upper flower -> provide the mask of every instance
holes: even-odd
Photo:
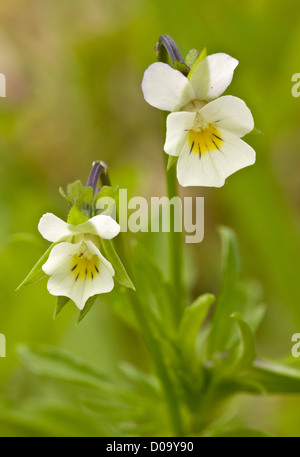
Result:
[[[209,186],[220,187],[224,184],[227,177],[238,170],[255,163],[255,151],[240,138],[254,129],[254,123],[252,114],[244,102],[238,98],[231,96],[219,96],[226,90],[232,79],[238,61],[226,54],[218,53],[199,60],[195,63],[187,77],[168,65],[160,62],[152,64],[145,72],[142,84],[143,93],[146,101],[153,106],[165,111],[171,111],[167,118],[167,128],[164,149],[167,154],[178,157],[177,166],[177,176],[179,183],[183,186]]]
[[[186,77],[179,71],[172,68],[167,64],[159,62],[153,64],[145,71],[142,86],[145,100],[151,105],[159,109],[172,112],[189,109],[191,102],[196,108],[200,108],[207,102],[217,98],[223,93],[232,81],[234,70],[238,64],[237,60],[224,53],[218,53],[206,57],[197,62]]]

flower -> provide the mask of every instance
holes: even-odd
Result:
[[[42,268],[45,273],[50,276],[47,286],[49,293],[56,296],[66,296],[73,300],[77,307],[82,311],[88,298],[97,294],[110,292],[114,286],[113,275],[114,277],[114,270],[111,264],[102,255],[99,250],[92,241],[86,240],[82,240],[81,242],[74,244],[67,242],[62,242],[53,247],[48,259]]]
[[[231,82],[234,70],[238,64],[237,60],[223,53],[219,53],[207,57],[197,62],[186,77],[178,71],[165,64],[159,62],[151,65],[145,72],[142,87],[146,101],[153,106],[166,111],[171,111],[167,118],[167,131],[164,149],[167,154],[178,157],[177,166],[177,176],[179,183],[183,186],[210,186],[219,187],[223,186],[227,177],[236,171],[247,166],[252,165],[255,161],[255,151],[240,138],[251,131],[254,126],[253,118],[249,109],[241,99],[231,96],[225,96],[218,98],[225,90]]]
[[[110,292],[114,286],[113,276],[115,275],[114,269],[109,261],[103,257],[99,249],[100,243],[99,238],[110,239],[116,236],[120,230],[120,225],[109,216],[105,215],[98,215],[81,224],[74,226],[63,221],[51,213],[44,214],[39,222],[38,229],[46,240],[59,243],[52,248],[48,259],[42,267],[43,271],[50,276],[47,286],[48,290],[52,295],[59,296],[66,296],[73,300],[77,307],[82,311],[88,298],[97,294]]]

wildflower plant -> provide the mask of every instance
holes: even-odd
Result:
[[[148,373],[129,363],[120,364],[120,379],[111,378],[98,367],[93,366],[57,348],[38,346],[20,346],[19,355],[24,364],[37,375],[45,376],[55,382],[64,381],[74,387],[57,416],[63,422],[70,418],[70,395],[73,400],[72,411],[88,423],[91,435],[119,436],[269,436],[266,431],[243,428],[230,412],[230,400],[240,393],[257,395],[268,394],[300,393],[300,372],[291,361],[270,361],[257,356],[254,335],[266,311],[257,283],[245,281],[241,276],[241,263],[236,235],[229,227],[221,227],[219,231],[222,243],[222,279],[218,296],[209,293],[193,298],[184,278],[181,234],[174,231],[174,224],[168,234],[169,274],[165,278],[160,267],[141,244],[125,242],[110,207],[104,213],[98,204],[100,197],[116,195],[111,185],[105,164],[95,161],[86,187],[79,180],[68,186],[67,192],[60,190],[70,209],[66,223],[50,213],[40,219],[39,230],[42,236],[53,243],[20,286],[27,285],[48,275],[48,291],[57,297],[55,317],[71,299],[80,310],[79,320],[86,316],[92,305],[97,306],[104,302],[145,341],[150,359]],[[156,47],[159,62],[151,65],[145,73],[142,86],[146,101],[162,111],[165,158],[166,187],[169,199],[177,195],[177,178],[181,185],[221,186],[228,175],[255,162],[254,150],[239,138],[254,129],[252,114],[243,101],[233,96],[221,96],[230,83],[238,61],[225,54],[206,55],[206,51],[190,51],[185,61],[173,40],[168,35],[162,35]]]

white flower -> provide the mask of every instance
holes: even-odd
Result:
[[[243,101],[238,98],[230,96],[224,96],[217,99],[226,89],[232,80],[234,70],[238,64],[237,60],[225,54],[219,53],[207,57],[196,63],[187,77],[163,63],[155,63],[146,70],[142,84],[145,100],[151,105],[163,110],[172,112],[167,118],[167,131],[164,149],[167,154],[178,157],[177,166],[177,176],[179,183],[183,186],[208,186],[221,187],[229,175],[242,168],[251,165],[255,162],[255,151],[240,138],[254,129],[254,123],[252,114]]]
[[[110,292],[114,286],[113,275],[114,277],[114,270],[111,264],[102,255],[94,243],[88,240],[82,240],[81,242],[74,244],[67,242],[62,242],[52,248],[48,259],[42,268],[45,273],[50,276],[47,286],[49,293],[56,296],[66,296],[73,300],[77,307],[82,311],[88,298],[97,294]]]
[[[66,296],[73,300],[76,305],[79,309],[83,309],[88,298],[97,294],[110,292],[114,286],[113,276],[115,272],[110,262],[105,259],[99,250],[99,238],[111,239],[119,233],[120,227],[118,223],[108,215],[98,215],[81,224],[74,226],[63,221],[51,213],[44,214],[39,223],[38,228],[43,237],[50,241],[59,243],[52,248],[48,259],[42,267],[43,271],[50,276],[47,286],[48,290],[52,295],[59,296]]]

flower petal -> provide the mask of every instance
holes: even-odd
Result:
[[[145,71],[142,83],[142,88],[145,100],[151,105],[159,109],[167,111],[178,111],[196,97],[192,87],[188,79],[180,72],[172,68],[168,64],[157,62],[153,64]]]
[[[231,82],[233,77],[233,72],[238,64],[237,60],[226,54],[222,53],[218,53],[209,56],[199,61],[199,63],[193,68],[188,77],[194,90],[196,99],[209,101],[214,99],[221,95],[224,92]]]
[[[111,239],[118,235],[120,231],[120,226],[112,217],[108,215],[103,215],[101,214],[94,217],[83,223],[73,227],[72,228],[73,233],[86,233],[99,236],[105,239]]]
[[[190,147],[187,140],[177,163],[177,175],[179,183],[183,186],[200,186],[219,187],[223,186],[227,177],[240,169],[253,164],[255,161],[255,151],[246,143],[239,138],[224,130],[219,129],[222,139],[222,144],[219,149],[207,152],[200,157],[198,154],[190,153]]]
[[[167,119],[167,123],[166,140],[164,146],[164,150],[167,154],[175,156],[179,156],[182,150],[188,134],[188,130],[192,128],[196,116],[196,112],[191,113],[189,112],[176,112],[168,115]]]
[[[38,225],[38,229],[43,237],[47,240],[53,242],[57,242],[72,235],[72,231],[70,228],[71,226],[53,214],[51,213],[46,213],[41,218]]]
[[[224,96],[212,101],[203,107],[200,112],[207,122],[215,124],[218,129],[220,128],[226,130],[236,136],[241,137],[252,131],[254,127],[254,121],[251,112],[243,100],[233,96]]]

